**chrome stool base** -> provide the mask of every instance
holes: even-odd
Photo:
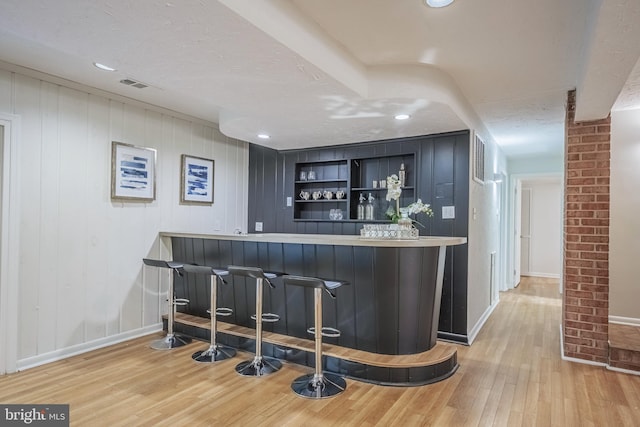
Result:
[[[205,350],[195,352],[192,356],[192,359],[197,362],[206,363],[210,363],[214,362],[228,359],[234,357],[236,353],[235,349],[225,346],[217,344],[219,345],[211,346]]]
[[[169,307],[169,311],[167,321],[167,335],[162,339],[154,341],[150,344],[151,348],[157,350],[168,350],[186,345],[192,341],[190,337],[174,333],[174,326],[176,310],[176,306],[183,306],[188,304],[190,300],[183,298],[176,298],[174,290],[174,278],[175,274],[182,276],[181,271],[183,267],[183,263],[172,261],[158,260],[143,258],[143,263],[150,266],[169,269],[170,274],[169,279],[169,286],[167,299]]]
[[[341,393],[346,389],[346,380],[337,374],[323,372],[322,344],[323,336],[330,337],[340,337],[340,330],[322,326],[322,293],[324,289],[333,299],[337,298],[333,291],[348,282],[343,281],[325,280],[319,278],[287,275],[283,279],[285,285],[301,286],[314,289],[314,326],[308,329],[308,332],[314,335],[315,351],[315,360],[314,373],[301,376],[295,379],[291,385],[292,390],[299,396],[312,399],[329,398]]]
[[[293,391],[300,396],[313,399],[326,398],[334,396],[343,392],[346,388],[346,383],[345,379],[337,375],[329,373],[323,373],[322,377],[318,378],[316,374],[313,373],[301,376],[295,379],[291,385]]]
[[[179,347],[183,346],[192,342],[192,340],[190,337],[178,334],[174,334],[172,335],[167,335],[163,338],[159,340],[153,341],[150,345],[151,348],[157,350],[168,350]]]
[[[252,360],[239,363],[235,368],[236,372],[241,375],[259,377],[273,373],[281,369],[282,363],[276,358],[264,356],[256,357]]]

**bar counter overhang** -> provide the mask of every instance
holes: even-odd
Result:
[[[369,382],[393,385],[418,385],[434,382],[448,377],[458,368],[455,346],[436,342],[446,250],[447,246],[466,244],[466,238],[423,236],[415,240],[364,239],[359,236],[278,233],[218,235],[161,232],[160,237],[171,253],[166,257],[180,262],[217,267],[232,265],[261,267],[265,271],[346,281],[350,283],[338,289],[336,299],[326,298],[323,307],[324,326],[334,327],[342,331],[339,338],[326,339],[326,370]],[[265,324],[265,351],[276,357],[296,363],[313,366],[313,352],[294,344],[302,340],[313,342],[306,329],[313,324],[313,294],[300,287],[287,287],[278,279],[274,279],[275,288],[264,291],[264,311],[279,314],[279,322]],[[241,330],[256,327],[251,317],[255,306],[255,283],[240,277],[228,277],[228,285],[218,286],[218,305],[233,308],[233,315],[224,319],[218,335],[221,342],[250,351],[256,343]],[[208,284],[201,278],[187,274],[174,277],[177,296],[190,299],[190,303],[177,316],[177,329],[203,339],[208,339]]]

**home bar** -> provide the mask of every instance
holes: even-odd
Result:
[[[253,353],[256,361],[272,357],[274,370],[284,361],[314,367],[320,359],[325,373],[383,385],[412,386],[432,383],[450,377],[458,367],[456,346],[436,339],[467,343],[468,181],[469,131],[305,150],[278,152],[251,144],[249,152],[248,224],[237,229],[235,233],[217,234],[184,233],[170,230],[160,233],[163,259],[202,266],[231,273],[220,277],[174,272],[175,297],[190,302],[177,308],[172,325],[177,333],[211,342],[210,349],[218,345]],[[419,227],[410,226],[410,234],[389,232],[396,229],[386,211],[404,209],[421,199],[430,205],[431,213],[412,214]],[[341,285],[323,292],[319,309],[316,289],[306,289],[290,276],[313,278]],[[317,324],[320,310],[322,326],[340,331],[322,336],[320,345],[314,348],[314,334],[307,330]],[[214,305],[208,281],[217,281],[215,305],[233,313],[213,320],[209,313]],[[276,275],[268,280],[251,270],[257,268]],[[269,318],[259,323],[254,319],[265,315]],[[203,357],[212,359],[212,350]],[[395,195],[391,203],[386,196]]]
[[[466,238],[450,237],[422,237],[404,240],[364,238],[360,236],[278,233],[223,235],[192,234],[163,232],[160,238],[171,253],[167,257],[187,263],[223,268],[230,265],[260,267],[265,271],[280,272],[284,274],[344,281],[346,285],[336,290],[336,299],[325,298],[323,308],[324,325],[340,330],[340,337],[326,339],[326,371],[369,382],[393,385],[421,385],[447,378],[457,370],[455,346],[436,342],[446,248],[466,243]],[[300,287],[286,286],[277,278],[271,280],[275,288],[264,287],[263,311],[279,315],[279,321],[264,324],[265,336],[265,355],[313,367],[313,353],[304,342],[312,343],[306,329],[313,324],[314,306],[312,293]],[[251,317],[255,303],[254,282],[244,278],[228,276],[226,284],[218,287],[218,306],[230,307],[234,313],[220,322],[218,340],[230,346],[252,351],[256,344],[250,334],[256,323]],[[205,279],[189,274],[175,275],[176,293],[190,301],[176,316],[176,330],[205,340],[209,333],[207,329],[209,301]]]

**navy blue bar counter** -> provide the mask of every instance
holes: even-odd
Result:
[[[216,267],[231,265],[253,266],[288,274],[343,280],[350,283],[337,289],[337,299],[326,298],[323,307],[323,323],[341,330],[340,338],[326,339],[325,343],[382,355],[413,355],[427,352],[435,346],[436,342],[446,247],[466,243],[466,238],[434,237],[421,237],[416,240],[382,240],[365,239],[358,236],[298,234],[207,235],[179,233],[161,233],[161,237],[170,248],[172,260]],[[307,329],[314,321],[313,293],[299,287],[286,287],[279,278],[274,280],[275,289],[264,288],[264,311],[279,314],[279,322],[264,324],[264,330],[287,336],[310,339]],[[218,286],[218,305],[233,308],[233,315],[223,320],[232,324],[253,328],[256,324],[250,317],[255,306],[255,283],[249,279],[229,276],[227,285]],[[203,278],[187,274],[174,278],[177,297],[190,299],[190,305],[180,310],[186,314],[208,318],[208,285]],[[274,355],[287,359],[291,354],[285,349],[273,348]],[[373,382],[394,383],[398,381],[373,380]],[[409,378],[399,382],[415,383]],[[231,344],[243,346],[237,340]]]

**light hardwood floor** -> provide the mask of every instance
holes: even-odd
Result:
[[[200,365],[191,360],[190,353],[207,346],[200,341],[166,353],[148,349],[150,336],[0,378],[0,403],[70,403],[71,426],[208,426],[316,426],[339,425],[370,426],[494,426],[640,426],[640,377],[608,371],[604,368],[562,361],[560,357],[559,329],[561,312],[561,303],[555,280],[526,278],[516,290],[501,293],[501,301],[471,347],[458,346],[459,371],[450,378],[432,385],[408,388],[378,386],[350,380],[346,392],[334,398],[316,401],[299,398],[290,391],[290,382],[310,369],[286,363],[282,370],[270,376],[257,379],[238,376],[233,369],[236,364],[251,355],[242,352],[235,358],[212,365]]]

